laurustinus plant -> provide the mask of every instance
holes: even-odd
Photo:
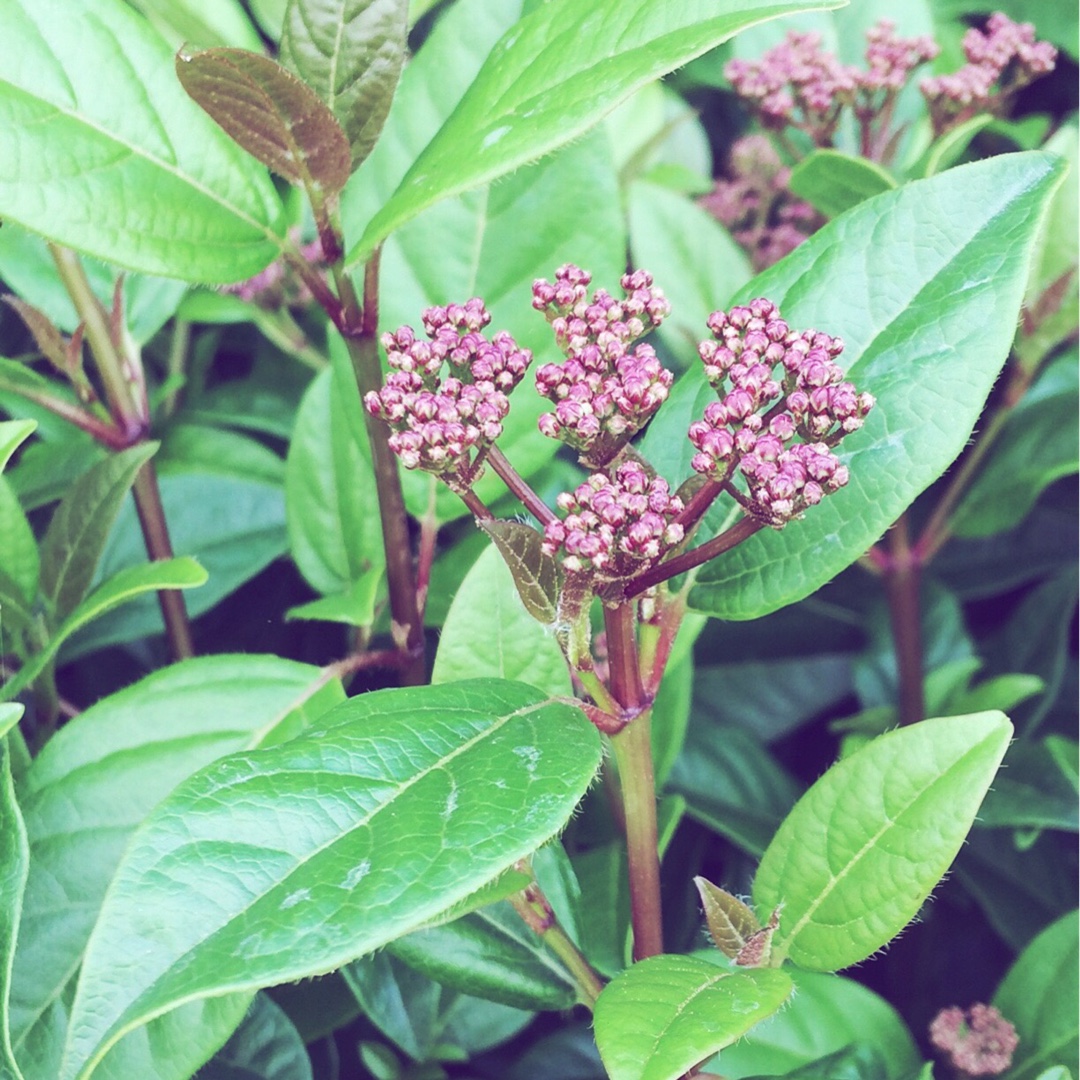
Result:
[[[962,37],[967,67],[947,72],[916,5],[866,32],[865,63],[847,65],[821,43],[863,41],[865,22],[828,0],[368,3],[130,4],[122,0],[0,0],[0,470],[0,1077],[16,1080],[493,1080],[791,1078],[1063,1080],[1076,1055],[1076,921],[1064,837],[1075,831],[1076,738],[1060,705],[1076,580],[1060,553],[1060,480],[1075,471],[1075,261],[1074,126],[1057,113],[1048,147],[981,159],[975,136],[1061,58],[1027,26],[997,14]],[[930,556],[964,530],[1027,547],[963,553],[951,577],[929,578]],[[695,97],[696,78],[733,108],[672,118],[673,85]],[[713,184],[708,145],[733,147],[711,218],[692,199]],[[896,1006],[841,970],[887,963]],[[989,596],[1010,608],[980,637],[964,621]],[[822,31],[787,33],[796,12]]]

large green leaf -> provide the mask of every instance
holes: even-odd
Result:
[[[886,170],[864,158],[829,150],[819,149],[812,152],[792,169],[789,187],[792,193],[807,201],[824,216],[832,218],[873,196],[896,187],[896,183]]]
[[[115,1040],[177,1004],[325,972],[409,932],[531,852],[564,824],[594,775],[600,759],[599,736],[580,712],[517,682],[479,681],[368,694],[341,704],[316,731],[267,750],[229,756],[182,784],[152,813],[126,851],[87,949],[61,1075],[66,1080],[86,1076]],[[117,960],[137,956],[135,965]]]
[[[1056,479],[1075,473],[1080,466],[1077,444],[1078,386],[1077,352],[1074,348],[1053,362],[1011,415],[985,466],[957,509],[953,521],[953,530],[960,536],[983,536],[1010,528],[1022,521],[1041,492]]]
[[[405,0],[288,0],[281,40],[281,60],[318,93],[340,124],[349,140],[353,169],[369,154],[377,139],[387,116],[404,59],[408,4]]]
[[[608,0],[583,6],[570,0],[555,0],[522,19],[497,45],[454,112],[412,166],[394,195],[375,217],[349,258],[350,264],[362,258],[397,227],[437,201],[488,182],[575,139],[638,88],[715,47],[749,25],[794,11],[838,6],[828,2],[785,3],[766,0]]]
[[[15,950],[27,879],[29,854],[26,829],[15,794],[11,770],[9,738],[0,737],[0,1071],[11,1080],[23,1080],[15,1060],[11,1037],[10,996]],[[12,722],[16,722],[22,709],[18,709]],[[0,706],[0,712],[11,706]]]
[[[20,45],[0,55],[0,213],[57,242],[137,270],[200,281],[235,281],[255,274],[280,250],[281,204],[264,170],[233,144],[185,95],[173,76],[169,46],[143,19],[118,0],[15,0],[0,7],[0,39]]]
[[[563,967],[508,903],[500,902],[479,909],[453,921],[417,931],[396,940],[388,946],[388,951],[437,982],[468,994],[524,1009],[549,1010],[570,1008],[577,999],[576,986]]]
[[[176,49],[184,43],[199,47],[228,46],[257,50],[262,49],[262,41],[244,10],[242,0],[217,0],[209,5],[200,0],[127,0],[138,10],[142,12]]]
[[[32,604],[37,594],[40,568],[39,549],[27,517],[7,477],[0,475],[0,549],[3,553],[2,573],[14,594],[10,599],[25,605]]]
[[[56,1080],[78,970],[103,897],[131,834],[164,795],[199,768],[230,752],[291,737],[344,696],[339,683],[313,667],[278,658],[252,655],[223,655],[186,661],[155,673],[86,710],[50,739],[23,779],[21,788],[31,849],[26,916],[20,928],[13,983],[12,1030],[16,1054],[28,1080]],[[113,1051],[119,1080],[132,1077],[184,1080],[227,1036],[246,1008],[248,994],[185,1007],[122,1040]]]
[[[812,326],[843,337],[847,347],[840,358],[855,385],[878,398],[864,428],[842,442],[839,452],[852,473],[850,485],[780,531],[766,529],[703,568],[691,596],[692,605],[724,619],[753,619],[809,595],[861,555],[962,450],[1012,342],[1034,234],[1047,200],[1061,179],[1060,163],[1049,155],[1036,152],[1003,156],[953,170],[868,200],[834,221],[741,291],[740,299],[768,295],[794,327]],[[641,449],[667,478],[678,483],[690,474],[691,445],[685,431],[714,395],[698,368],[682,378],[648,432]]]
[[[355,382],[340,349],[335,349],[334,370],[323,372],[313,381],[301,403],[286,462],[285,502],[290,550],[301,572],[314,588],[327,595],[345,592],[369,570],[383,566],[384,558],[375,480]]]
[[[159,443],[147,442],[124,450],[91,467],[67,493],[54,512],[41,544],[41,593],[52,606],[52,614],[56,623],[62,622],[83,599],[92,582],[96,568],[124,499],[134,483],[138,472],[157,451]]]
[[[808,791],[785,819],[762,859],[754,883],[754,899],[760,913],[781,909],[780,925],[773,939],[773,954],[813,970],[833,971],[863,960],[887,943],[911,920],[955,858],[1008,745],[1013,727],[1002,714],[989,712],[970,716],[932,719],[885,734],[832,767]]]
[[[997,990],[992,1002],[1016,1027],[1020,1040],[1012,1068],[1005,1074],[1008,1080],[1032,1080],[1050,1066],[1059,1065],[1075,1068],[1080,1050],[1078,975],[1079,956],[1077,912],[1072,912],[1044,929],[1020,955]]]
[[[710,1068],[731,1080],[760,1075],[779,1075],[855,1043],[877,1049],[888,1063],[888,1076],[897,1080],[910,1074],[917,1066],[918,1058],[911,1035],[893,1007],[871,990],[849,978],[787,968],[796,990],[786,1008],[758,1024],[736,1044],[724,1050]]]
[[[675,1080],[710,1054],[734,1042],[756,1024],[778,1010],[791,993],[792,983],[787,973],[769,969],[742,970],[734,974],[707,961],[689,956],[665,955],[644,960],[623,972],[601,992],[594,1014],[595,1035],[600,1054],[611,1080]]]
[[[511,575],[497,549],[492,545],[487,548],[470,570],[456,595],[444,624],[432,674],[432,683],[445,683],[458,679],[489,676],[523,681],[554,696],[571,696],[572,689],[568,668],[554,634],[534,619],[524,608]]]
[[[104,614],[140,595],[165,589],[185,589],[199,587],[207,581],[206,570],[190,556],[150,562],[124,569],[111,576],[87,596],[54,631],[45,648],[33,656],[12,679],[0,687],[0,699],[7,700],[15,696],[32,683],[54,659],[65,641],[79,630]]]
[[[6,420],[0,422],[0,473],[2,473],[14,452],[33,432],[36,426],[35,422],[31,420]]]
[[[199,1080],[313,1080],[312,1065],[302,1038],[284,1011],[265,994],[257,994],[248,1013],[239,1027],[217,1054],[198,1072]]]

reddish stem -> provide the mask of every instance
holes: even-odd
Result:
[[[557,520],[557,516],[539,497],[521,476],[497,446],[492,446],[488,452],[487,459],[492,468],[508,488],[541,524],[545,525]]]
[[[899,713],[901,725],[917,723],[925,717],[924,683],[919,592],[921,566],[917,557],[910,547],[907,519],[903,514],[889,533],[890,564],[884,575],[884,580],[897,662],[899,685]]]

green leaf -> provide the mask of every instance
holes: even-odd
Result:
[[[199,47],[228,46],[257,50],[262,49],[262,43],[250,20],[244,12],[241,0],[216,0],[210,6],[198,0],[127,0],[136,8],[141,11],[172,44],[175,49],[185,42]]]
[[[39,549],[29,522],[7,477],[0,474],[0,548],[3,552],[3,571],[5,578],[15,589],[18,600],[27,605],[32,604],[38,592],[40,565]]]
[[[249,1011],[238,1028],[225,1045],[198,1073],[199,1080],[313,1080],[311,1061],[299,1033],[283,1010],[266,995],[261,993],[256,995]]]
[[[825,217],[832,218],[876,195],[896,188],[896,182],[884,168],[864,158],[826,149],[815,149],[792,169],[788,187],[792,193],[808,202]]]
[[[651,183],[640,181],[631,185],[629,193],[629,213],[632,257],[635,265],[648,269],[671,303],[672,311],[659,330],[660,336],[687,366],[697,359],[697,343],[709,334],[705,322],[710,312],[723,308],[734,293],[750,279],[752,272],[747,256],[715,218],[689,199]]]
[[[979,813],[979,826],[985,828],[1054,828],[1076,832],[1080,827],[1076,788],[1068,768],[1063,769],[1045,742],[1033,743],[1028,740],[1018,740],[1010,748],[1005,758],[1001,776],[997,778]],[[1073,740],[1072,752],[1075,763],[1076,744]]]
[[[726,0],[722,4],[665,0],[637,0],[633,3],[610,0],[583,6],[564,0],[555,0],[522,19],[496,46],[453,114],[415,162],[393,196],[373,220],[347,261],[354,265],[400,225],[439,200],[484,184],[575,139],[635,90],[722,43],[748,25],[800,9],[835,6],[830,3],[781,3],[764,0]]]
[[[564,824],[600,764],[599,736],[577,708],[553,702],[523,684],[481,679],[464,683],[371,693],[342,704],[314,731],[282,745],[228,758],[209,767],[175,790],[151,815],[127,849],[91,938],[74,1008],[61,1078],[85,1077],[117,1038],[178,1003],[304,977],[338,966],[416,928],[539,846]],[[117,968],[116,956],[138,953],[138,967]],[[402,850],[408,851],[418,870],[403,877]],[[212,865],[204,857],[209,845],[216,852]]]
[[[169,46],[124,3],[67,4],[59,0],[14,0],[0,9],[0,39],[21,42],[18,50],[5,50],[0,68],[0,214],[59,243],[137,270],[198,281],[233,281],[254,275],[280,251],[281,203],[263,170],[247,157],[186,97],[173,76]],[[102,72],[109,73],[108,92],[103,92]]]
[[[749,940],[760,928],[760,924],[752,909],[736,897],[699,876],[693,879],[700,897],[709,933],[716,947],[728,958],[736,958]]]
[[[713,1052],[733,1043],[757,1023],[779,1010],[792,991],[791,979],[781,971],[760,968],[732,974],[696,957],[669,955],[649,958],[624,971],[607,986],[597,1001],[594,1017],[596,1044],[611,1080],[674,1080]]]
[[[338,680],[327,682],[321,669],[278,658],[252,655],[223,655],[185,661],[159,671],[87,709],[53,736],[28,770],[21,788],[31,848],[26,917],[20,929],[13,981],[12,1030],[16,1053],[28,1080],[56,1080],[77,973],[103,897],[131,834],[162,797],[196,770],[227,753],[291,737],[344,696]],[[155,1022],[116,1045],[117,1077],[157,1077],[157,1067],[172,1061],[172,1077],[186,1076],[224,1041],[246,1010],[249,994],[186,1007]]]
[[[60,623],[78,606],[88,591],[111,529],[119,513],[122,502],[134,483],[138,472],[157,451],[159,443],[147,442],[128,448],[91,467],[67,493],[54,512],[41,544],[41,594],[51,605],[55,622]]]
[[[501,902],[480,909],[453,921],[416,931],[389,944],[388,951],[433,980],[464,993],[523,1009],[540,1010],[558,1010],[570,1008],[577,999],[577,989],[571,977],[507,902]]]
[[[933,719],[890,732],[834,765],[797,803],[766,850],[755,878],[753,894],[759,913],[782,907],[780,927],[773,939],[774,955],[813,970],[833,971],[861,961],[891,940],[915,915],[956,856],[1008,745],[1013,727],[1001,713],[984,713],[971,716]]]
[[[0,705],[0,736],[6,736],[19,721],[24,713],[24,706],[18,703],[4,703]]]
[[[1050,925],[1032,941],[1018,958],[995,993],[992,1003],[1015,1025],[1020,1042],[1006,1080],[1032,1080],[1050,1066],[1060,1065],[1072,1068],[1076,1065],[1080,1049],[1077,1017],[1080,1012],[1078,934],[1078,916],[1075,911]]]
[[[29,855],[26,828],[15,794],[11,768],[9,739],[0,737],[0,1068],[12,1080],[23,1080],[23,1075],[15,1060],[11,1036],[10,997],[14,957],[27,880]],[[22,706],[0,706],[0,723],[6,724],[6,731],[20,718]]]
[[[0,422],[0,474],[5,469],[14,451],[33,433],[37,426],[36,422],[32,420],[8,420]]]
[[[524,609],[510,572],[495,546],[489,546],[471,568],[453,601],[442,631],[432,673],[432,683],[447,683],[458,679],[489,676],[523,681],[555,697],[573,695],[567,664],[553,632],[540,624]]]
[[[492,540],[510,573],[522,604],[533,618],[547,627],[556,622],[559,586],[559,573],[556,561],[542,550],[543,536],[530,526],[514,521],[491,520],[480,523],[480,527]]]
[[[351,147],[351,163],[354,170],[372,150],[385,121],[404,62],[408,7],[406,0],[290,0],[285,14],[280,53],[282,62],[314,89],[340,123]]]
[[[382,567],[364,572],[346,592],[323,598],[291,609],[285,614],[286,621],[296,619],[332,621],[359,627],[371,626],[375,618],[375,608],[379,590],[384,575]]]
[[[350,175],[348,140],[334,116],[314,90],[275,61],[246,50],[218,48],[191,55],[178,52],[175,63],[177,76],[186,91],[238,145],[284,179],[303,188],[314,203],[322,194],[337,195]]]
[[[519,1030],[532,1018],[530,1013],[471,997],[443,987],[386,952],[380,952],[353,962],[342,971],[368,1018],[409,1057],[418,1062],[457,1057],[465,1058]],[[456,1037],[455,1026],[468,1013],[481,1015],[463,1031],[465,1038]],[[474,1044],[473,1032],[488,1027],[483,1047]]]
[[[874,1049],[886,1061],[889,1080],[905,1078],[916,1068],[919,1060],[912,1037],[898,1013],[887,1001],[851,978],[785,967],[796,988],[786,1007],[753,1028],[736,1044],[724,1050],[709,1068],[732,1080],[764,1075],[781,1075],[853,1045]]]
[[[284,494],[279,480],[269,484],[259,477],[185,469],[161,473],[159,487],[174,549],[195,555],[210,575],[205,586],[187,598],[188,615],[194,617],[208,610],[286,551]],[[108,644],[160,633],[164,630],[157,598],[148,596],[103,617],[77,635],[65,649],[65,658],[72,658]],[[121,511],[102,557],[96,581],[145,561],[145,546],[133,502],[128,501]]]
[[[959,536],[976,537],[1007,530],[1021,522],[1044,489],[1057,479],[1076,473],[1080,465],[1080,453],[1077,448],[1080,377],[1077,370],[1077,351],[1073,349],[1053,362],[1009,417],[984,466],[957,509],[951,523],[953,531]]]
[[[670,788],[686,797],[689,815],[756,856],[763,853],[784,816],[797,798],[799,789],[793,780],[754,737],[737,728],[726,728],[705,724],[692,724],[683,752],[671,773]]]
[[[189,556],[146,563],[122,570],[108,579],[81,602],[55,630],[46,647],[21,668],[16,676],[0,688],[0,698],[7,700],[15,696],[35,680],[55,657],[66,639],[87,624],[116,607],[141,594],[166,589],[186,589],[203,585],[207,579],[206,570]]]
[[[362,421],[362,409],[355,381],[342,358],[336,358],[334,370],[321,373],[310,385],[300,406],[286,461],[285,494],[290,551],[306,581],[323,594],[345,593],[370,569],[380,569],[385,561],[374,476]]]
[[[993,117],[989,114],[978,115],[951,129],[938,139],[933,142],[924,155],[912,168],[912,175],[919,177],[931,176],[950,167],[964,154],[974,137],[988,125],[993,122]]]
[[[781,531],[764,530],[702,569],[690,598],[693,606],[724,619],[743,620],[758,617],[809,595],[868,549],[922,490],[940,475],[962,449],[1009,348],[1014,333],[1033,237],[1047,200],[1061,179],[1060,164],[1043,153],[1003,155],[877,196],[828,225],[748,286],[739,299],[763,295],[777,302],[793,327],[813,326],[841,336],[848,345],[841,359],[858,389],[871,391],[878,400],[864,427],[843,442],[839,454],[851,471],[851,484]],[[692,447],[685,435],[687,424],[712,396],[699,368],[684,376],[651,426],[641,449],[665,477],[678,482],[688,475]]]
[[[8,287],[20,297],[38,308],[64,333],[72,334],[81,321],[72,301],[57,273],[56,265],[44,239],[7,219],[0,231],[0,275]],[[124,322],[137,345],[145,344],[177,310],[188,289],[186,283],[150,275],[128,273],[123,276],[121,291]],[[83,260],[83,267],[92,290],[108,311],[112,309],[116,284],[120,273],[117,267],[94,259]]]

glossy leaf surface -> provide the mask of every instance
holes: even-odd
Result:
[[[1011,1080],[1033,1080],[1046,1068],[1056,1065],[1075,1067],[1080,1049],[1080,1033],[1077,1017],[1080,1012],[1078,926],[1078,916],[1074,911],[1045,928],[1020,955],[997,990],[993,1002],[1016,1027],[1020,1040],[1011,1069],[1005,1074]]]
[[[793,989],[790,977],[780,970],[758,969],[732,973],[704,960],[688,956],[667,955],[646,959],[623,972],[605,988],[597,1002],[594,1017],[596,1043],[611,1080],[674,1080],[710,1054],[734,1042],[749,1029],[781,1007]]]
[[[343,697],[340,684],[326,681],[319,668],[273,657],[226,655],[189,660],[162,670],[88,708],[53,737],[31,765],[22,787],[31,852],[27,916],[20,929],[13,986],[13,1031],[16,1053],[28,1080],[56,1080],[78,970],[103,897],[131,834],[166,793],[198,769],[229,752],[290,737]],[[118,1076],[155,1076],[147,1066],[193,1069],[224,1041],[247,1008],[247,994],[183,1008],[122,1040],[113,1050]],[[146,742],[150,722],[153,740]]]
[[[813,970],[834,971],[861,961],[892,939],[913,917],[955,858],[1008,745],[1013,727],[1001,713],[929,720],[887,733],[835,765],[811,787],[787,817],[763,856],[754,882],[753,897],[759,913],[782,907],[780,927],[773,939],[774,954]]]
[[[1007,155],[956,169],[869,200],[822,229],[780,263],[755,279],[738,297],[769,296],[793,327],[815,327],[842,336],[847,345],[839,360],[859,389],[871,391],[878,400],[864,427],[841,443],[838,454],[850,468],[851,483],[781,531],[765,529],[702,569],[690,598],[693,606],[723,619],[754,619],[810,594],[865,552],[924,488],[940,475],[962,449],[1012,342],[1033,240],[1046,202],[1062,177],[1059,163],[1047,154]],[[641,450],[669,480],[679,482],[689,475],[693,450],[685,431],[714,396],[697,368],[682,378],[647,433]]]
[[[481,528],[490,536],[512,577],[522,604],[534,619],[545,625],[554,623],[557,616],[559,577],[558,567],[553,558],[542,551],[543,537],[537,530],[518,522],[497,520],[482,523]]]
[[[155,810],[127,851],[89,945],[74,1009],[62,1077],[85,1076],[109,1046],[127,1031],[183,1001],[290,980],[328,970],[414,929],[539,846],[564,824],[600,763],[599,737],[577,708],[550,702],[524,684],[481,679],[447,686],[375,692],[344,703],[315,731],[273,748],[227,758],[187,781]],[[217,853],[212,867],[203,858],[209,844]],[[138,955],[138,964],[117,964],[122,955]]]
[[[0,66],[0,213],[59,243],[137,270],[200,281],[233,281],[253,275],[273,259],[279,250],[280,202],[264,170],[239,150],[185,95],[173,76],[170,48],[146,22],[125,4],[105,2],[72,5],[61,0],[14,0],[0,9],[0,39],[20,42],[20,48],[4,50]]]
[[[274,172],[311,193],[337,194],[345,186],[349,173],[349,144],[335,117],[314,91],[274,60],[242,49],[211,49],[191,55],[178,53],[175,63],[177,75],[185,90],[219,125],[237,143]]]
[[[353,169],[370,153],[386,119],[404,60],[408,0],[290,0],[285,15],[280,59],[316,91],[340,123],[350,145]]]
[[[0,548],[4,553],[1,571],[4,576],[3,594],[9,604],[15,604],[21,607],[31,605],[38,592],[40,565],[39,549],[32,529],[18,498],[7,477],[0,475]]]
[[[32,434],[36,426],[35,422],[31,420],[6,420],[0,422],[0,473],[2,473],[16,449]]]
[[[852,156],[832,150],[817,149],[792,168],[789,186],[792,193],[808,202],[825,217],[832,218],[869,198],[896,187],[896,183],[884,169],[864,158]]]
[[[523,607],[510,572],[493,544],[487,548],[470,570],[455,597],[443,627],[432,673],[432,683],[445,683],[468,677],[492,677],[519,680],[555,696],[571,696],[572,689],[568,668],[554,634],[535,620]]]
[[[284,1011],[266,995],[260,993],[255,996],[250,1009],[237,1030],[199,1073],[199,1080],[312,1080],[312,1065],[302,1038]]]
[[[827,3],[786,3],[763,0],[725,0],[715,3],[662,0],[609,0],[584,6],[559,0],[533,11],[497,44],[452,116],[412,166],[396,193],[375,217],[348,261],[359,261],[386,235],[433,203],[494,179],[578,137],[631,92],[727,40],[748,25],[794,11],[835,6]]]

